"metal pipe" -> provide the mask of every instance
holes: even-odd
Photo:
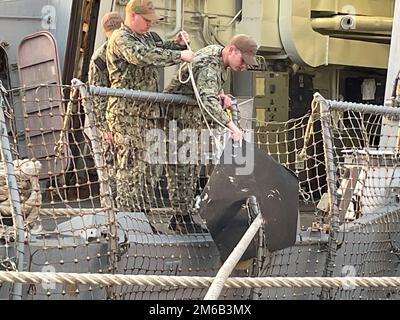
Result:
[[[328,245],[328,248],[324,271],[323,275],[330,278],[333,274],[338,243],[335,235],[339,227],[338,215],[339,211],[337,201],[336,180],[335,182],[336,168],[334,158],[334,151],[331,133],[330,113],[329,112],[330,109],[329,102],[322,97],[318,92],[313,97],[319,102],[323,137],[324,152],[326,167],[327,183],[330,207],[329,218],[329,223],[331,227]],[[321,295],[321,299],[328,299],[330,294],[329,289],[323,288]]]
[[[182,0],[176,0],[176,22],[174,30],[169,33],[165,34],[167,38],[175,36],[176,34],[182,30]]]
[[[241,8],[237,13],[231,20],[226,27],[230,27],[242,13],[243,10]]]
[[[92,98],[88,92],[87,88],[79,79],[73,79],[72,82],[73,87],[80,92],[82,99],[82,103],[85,112],[88,116],[90,132],[91,131],[90,140],[93,152],[93,157],[100,183],[100,197],[101,205],[105,212],[108,218],[110,237],[110,247],[112,255],[109,258],[113,273],[117,269],[117,261],[120,255],[117,236],[116,216],[113,210],[114,207],[111,188],[109,182],[109,178],[104,159],[101,155],[99,131],[98,131],[95,124],[95,120],[93,108],[93,102]],[[112,286],[108,290],[109,298],[114,294]]]
[[[228,258],[223,265],[217,274],[204,299],[205,300],[217,300],[223,288],[226,281],[234,269],[258,231],[262,227],[264,220],[259,210],[255,209],[254,213],[258,212],[258,215]],[[258,208],[257,201],[254,197],[250,197],[249,202],[252,208]]]
[[[339,212],[334,209],[337,208],[337,200],[335,182],[335,175],[336,171],[334,155],[334,151],[330,128],[331,127],[330,120],[330,110],[348,110],[357,111],[353,106],[357,104],[339,102],[326,100],[319,93],[315,93],[314,98],[318,102],[320,106],[320,112],[322,125],[324,148],[327,176],[327,180],[328,190],[330,198],[330,205],[331,210],[330,217],[332,223],[336,222],[335,217],[337,212]],[[367,107],[367,105],[360,105],[363,107]],[[400,115],[400,109],[399,112]]]
[[[317,18],[311,19],[312,28],[317,30],[336,31],[361,32],[391,32],[393,25],[393,18],[385,17],[357,16],[347,15],[346,16],[340,15],[327,18]]]
[[[91,86],[89,88],[89,92],[91,95],[107,97],[117,97],[130,99],[140,101],[156,103],[171,103],[176,104],[197,105],[197,102],[189,96],[170,94],[151,92],[133,90],[117,89],[103,87]]]
[[[238,18],[239,17],[243,10],[241,8],[231,20],[228,24],[221,24],[214,26],[219,29],[223,29],[231,27],[232,25]]]
[[[17,260],[16,267],[18,272],[22,272],[24,264],[24,243],[25,237],[23,216],[21,206],[20,197],[12,157],[11,149],[7,131],[4,112],[5,104],[3,96],[5,89],[0,82],[0,141],[1,153],[5,168],[7,182],[10,202],[12,206],[12,216],[14,228],[16,229],[15,233],[16,245],[16,254]],[[22,283],[14,284],[13,291],[13,300],[22,300]]]
[[[328,105],[330,110],[343,111],[351,111],[363,113],[382,115],[389,116],[400,116],[400,108],[394,108],[376,105],[371,105],[355,103],[330,100],[324,100]]]

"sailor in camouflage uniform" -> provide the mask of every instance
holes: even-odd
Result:
[[[104,152],[109,173],[108,177],[110,186],[113,194],[116,193],[115,175],[114,168],[115,164],[112,149],[112,137],[106,121],[106,113],[108,102],[108,98],[106,97],[94,96],[93,98],[95,121],[96,127],[100,130],[101,140],[101,148]],[[110,87],[109,72],[108,74],[106,58],[107,41],[98,48],[91,57],[89,68],[88,81],[90,85],[105,87]],[[101,22],[102,29],[108,40],[113,32],[121,27],[124,21],[120,14],[117,12],[109,12],[104,15]],[[90,137],[92,131],[84,129],[87,134]],[[89,123],[88,119],[86,119],[85,124]]]
[[[193,51],[187,50],[183,37],[188,42],[189,38],[187,33],[179,34],[175,41],[162,41],[157,34],[148,32],[152,24],[159,18],[155,12],[153,2],[146,0],[131,0],[126,7],[126,17],[125,24],[110,37],[107,49],[107,64],[112,88],[121,88],[146,91],[159,91],[159,73],[158,68],[181,63],[182,61],[191,62],[193,55]],[[132,211],[147,211],[152,207],[157,205],[154,191],[160,174],[159,166],[149,164],[146,160],[148,146],[146,142],[146,131],[150,129],[159,128],[161,124],[162,112],[157,104],[140,103],[122,98],[110,97],[108,102],[107,115],[107,121],[113,133],[113,137],[117,155],[117,204],[120,209]]]
[[[103,32],[106,35],[107,41],[100,46],[93,54],[90,61],[88,79],[90,85],[105,87],[110,87],[111,84],[109,78],[109,74],[107,68],[106,52],[108,41],[114,31],[120,28],[124,21],[120,14],[117,12],[109,12],[104,15],[101,22]],[[107,125],[106,118],[106,113],[108,101],[108,97],[102,97],[96,96],[94,99],[94,110],[96,125],[103,133],[107,133],[110,131]]]
[[[237,72],[246,70],[248,65],[257,65],[255,57],[258,47],[256,42],[247,35],[237,35],[231,39],[230,43],[225,47],[217,45],[211,45],[200,50],[196,53],[192,63],[193,74],[198,88],[201,99],[207,111],[202,111],[205,115],[209,112],[222,124],[229,128],[234,141],[242,140],[242,134],[238,127],[232,122],[226,111],[232,104],[231,98],[221,93],[227,78],[228,67]],[[179,227],[180,231],[195,232],[199,229],[190,217],[193,211],[197,178],[199,174],[200,165],[179,164],[169,165],[168,170],[170,198],[173,208],[180,212],[171,221],[170,228],[175,229]],[[185,128],[195,128],[200,134],[201,128],[206,128],[204,120],[199,106],[184,106],[179,110],[178,130]],[[171,93],[195,96],[191,82],[183,84],[177,75],[165,91]],[[181,79],[189,78],[188,67],[182,70]],[[167,116],[171,119],[176,119],[177,111],[170,111]],[[208,122],[213,121],[210,117],[206,116]],[[198,160],[202,156],[199,151]],[[186,224],[186,229],[181,225]],[[199,140],[196,145],[200,146]]]

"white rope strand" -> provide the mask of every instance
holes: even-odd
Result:
[[[93,285],[100,286],[123,286],[121,285],[142,286],[172,287],[179,288],[209,288],[215,278],[209,277],[162,276],[136,275],[88,274],[67,273],[31,272],[10,272],[0,271],[0,284],[9,283],[40,284],[44,282],[48,283]],[[299,288],[303,287],[312,288],[394,288],[400,288],[400,277],[334,277],[330,278],[326,277],[266,277],[264,278],[230,278],[224,283],[224,287],[233,289],[246,288]]]

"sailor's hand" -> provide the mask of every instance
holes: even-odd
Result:
[[[229,122],[227,126],[229,127],[231,135],[231,138],[235,141],[233,142],[238,142],[242,140],[243,138],[243,134],[241,130],[231,121],[232,122]]]
[[[185,51],[181,51],[181,60],[185,62],[189,62],[188,63],[192,62],[193,58],[194,58],[194,54],[193,51],[189,50],[183,50]]]
[[[190,38],[188,33],[186,31],[182,31],[178,33],[175,40],[179,45],[183,47],[188,46],[186,45],[190,43]]]
[[[113,144],[113,137],[112,132],[105,132],[103,135],[104,140],[111,145]]]
[[[232,99],[227,95],[222,94],[218,96],[223,105],[225,110],[228,109],[230,109],[232,106]]]
[[[242,131],[238,130],[236,131],[232,131],[231,134],[231,138],[232,138],[234,142],[238,142],[242,140],[243,139],[243,135]]]

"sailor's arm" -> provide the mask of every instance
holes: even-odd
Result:
[[[231,131],[232,138],[236,141],[241,140],[242,136],[241,130],[233,123],[224,110],[220,103],[219,93],[221,92],[220,87],[221,86],[218,82],[218,71],[211,68],[203,68],[199,73],[196,78],[200,96],[205,108],[222,124],[228,127]]]
[[[157,46],[163,48],[163,49],[176,50],[182,51],[183,50],[189,49],[186,44],[187,43],[185,42],[190,43],[190,38],[188,34],[184,31],[178,33],[175,40],[171,41],[163,41],[161,37],[155,32],[151,32],[151,35],[154,40],[155,41]]]
[[[127,36],[128,37],[119,37],[114,39],[114,43],[108,45],[115,46],[119,53],[123,56],[125,60],[132,64],[142,66],[147,65],[151,65],[159,67],[163,67],[171,65],[178,64],[183,61],[190,62],[192,61],[194,55],[192,51],[188,50],[181,51],[171,50],[155,47],[147,48],[141,43],[135,40],[131,37]]]

